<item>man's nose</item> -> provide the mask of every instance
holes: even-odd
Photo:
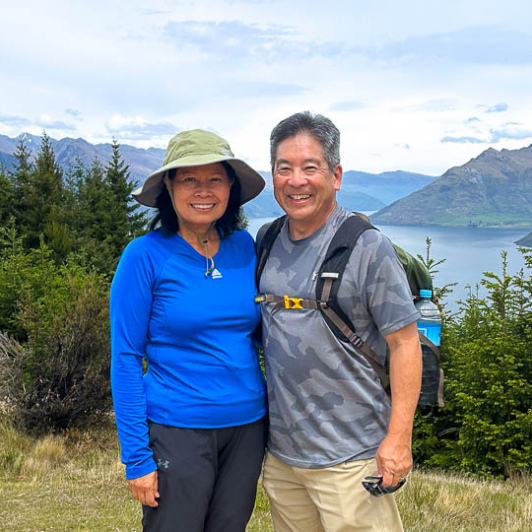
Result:
[[[288,182],[290,185],[294,187],[298,187],[303,186],[307,184],[307,178],[305,174],[302,169],[296,168],[295,168],[290,175]]]

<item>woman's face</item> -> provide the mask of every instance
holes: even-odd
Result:
[[[175,177],[171,182],[171,187],[174,203],[180,223],[198,232],[205,232],[210,228],[211,224],[223,216],[227,207],[232,184],[222,163],[215,163],[202,166],[186,167],[177,169]]]

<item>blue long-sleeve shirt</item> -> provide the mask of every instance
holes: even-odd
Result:
[[[161,424],[189,428],[220,428],[250,423],[263,417],[267,411],[265,384],[251,336],[260,319],[260,308],[254,301],[256,291],[254,278],[255,254],[253,239],[246,231],[238,231],[221,241],[219,251],[214,257],[215,270],[205,278],[206,260],[178,235],[166,236],[160,229],[132,241],[123,253],[112,283],[110,305],[112,362],[111,381],[116,420],[127,478],[138,478],[156,469],[148,437],[148,420]],[[147,362],[147,371],[143,377],[143,356]]]

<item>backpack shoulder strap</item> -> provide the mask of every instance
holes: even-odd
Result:
[[[351,254],[361,234],[369,229],[375,229],[371,224],[358,215],[354,215],[347,218],[341,225],[330,242],[326,254],[319,271],[316,286],[316,299],[320,301],[324,301],[339,314],[344,314],[338,307],[337,300],[338,289]]]
[[[356,215],[348,218],[344,221],[332,239],[327,250],[325,258],[320,268],[316,285],[316,298],[319,303],[319,308],[326,322],[336,336],[342,340],[353,344],[373,368],[379,377],[385,389],[388,381],[386,370],[373,350],[363,342],[356,333],[354,325],[340,307],[337,300],[338,290],[347,264],[360,235],[368,229],[375,229],[369,221],[360,216]]]
[[[257,261],[256,273],[255,276],[257,287],[259,286],[260,279],[269,255],[272,246],[283,226],[286,219],[286,214],[276,219],[269,223],[263,225],[259,230],[256,237]]]

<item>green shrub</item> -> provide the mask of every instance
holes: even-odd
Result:
[[[108,283],[96,274],[88,274],[76,266],[63,266],[43,294],[34,294],[30,289],[23,292],[19,307],[19,320],[27,334],[26,353],[23,364],[25,387],[23,402],[23,416],[26,427],[33,431],[61,430],[74,426],[82,426],[99,413],[108,411],[110,404],[110,390],[109,377],[110,355],[108,315]]]
[[[100,412],[110,409],[109,365],[110,351],[108,314],[108,295],[109,283],[107,278],[87,271],[72,260],[61,267],[55,264],[51,253],[46,246],[33,250],[23,250],[15,238],[9,246],[4,238],[0,251],[0,329],[4,346],[10,345],[10,352],[5,351],[0,369],[0,391],[13,419],[22,422],[28,429],[38,433],[62,430],[72,426],[82,426]]]
[[[446,321],[446,328],[443,340],[443,365],[446,372],[445,392],[447,404],[431,420],[416,420],[415,450],[418,463],[438,466],[454,471],[460,471],[476,475],[509,477],[518,472],[532,470],[532,315],[528,307],[532,294],[532,280],[522,272],[515,276],[508,276],[506,258],[503,253],[502,276],[486,273],[482,282],[489,292],[484,300],[473,294],[463,303],[459,315]]]

